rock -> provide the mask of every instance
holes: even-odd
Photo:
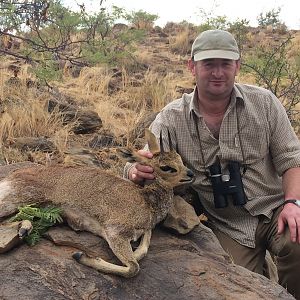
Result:
[[[234,300],[247,299],[256,300],[282,299],[286,300],[294,299],[284,288],[262,276],[251,272],[241,267],[232,264],[230,258],[222,249],[213,233],[201,224],[186,236],[177,236],[166,232],[159,228],[155,228],[148,255],[140,263],[141,270],[135,278],[127,279],[110,275],[106,275],[88,267],[79,264],[71,258],[74,248],[89,249],[89,255],[98,255],[110,261],[115,260],[105,241],[88,233],[76,233],[66,228],[52,228],[49,235],[54,242],[65,246],[56,246],[51,242],[44,239],[36,246],[30,247],[24,244],[8,253],[0,255],[0,275],[1,281],[0,298],[8,300],[23,299],[37,300],[90,299],[173,299],[204,299],[208,300],[229,299]]]
[[[6,81],[5,80],[5,85],[12,87],[20,88],[21,84],[21,79],[17,77],[13,76],[11,77]]]
[[[32,150],[35,151],[52,152],[56,150],[56,148],[53,142],[49,139],[45,137],[17,137],[19,138],[15,138],[11,144],[11,146],[18,149],[22,151]]]
[[[274,262],[274,256],[273,258],[268,250],[266,251],[265,262],[263,272],[264,275],[271,280],[277,283],[278,283],[279,280],[277,267],[275,263]]]
[[[122,82],[122,78],[120,78],[116,76],[117,77],[111,77],[108,84],[108,94],[111,95],[117,92],[121,89],[123,84]]]
[[[107,130],[102,130],[102,132],[101,132],[92,138],[93,139],[89,142],[89,146],[92,148],[97,148],[110,147],[121,146],[121,144],[117,139],[115,135]]]
[[[52,113],[56,108],[59,112],[63,112],[68,110],[69,109],[74,109],[74,108],[71,104],[67,103],[65,103],[52,99],[50,99],[47,104],[47,109],[49,113]],[[60,92],[57,92],[57,97],[61,97],[63,96],[58,93]]]
[[[94,132],[102,126],[102,120],[96,112],[92,110],[85,110],[77,108],[72,105],[61,103],[55,100],[48,100],[48,112],[53,112],[56,108],[61,114],[63,119],[64,125],[71,123],[74,123],[73,129],[72,129],[74,133],[79,134],[83,134],[90,133]]]
[[[64,162],[65,165],[73,165],[71,166],[77,165],[81,165],[94,166],[107,169],[109,167],[108,164],[103,161],[100,161],[95,153],[94,154],[91,150],[84,148],[80,148],[76,147],[71,149],[67,152],[65,153]]]
[[[263,276],[249,271],[242,267],[233,264],[229,256],[221,247],[217,239],[210,229],[200,223],[193,231],[186,235],[174,235],[158,227],[154,230],[148,255],[140,263],[141,270],[138,275],[130,280],[111,275],[103,274],[95,270],[79,264],[71,258],[75,248],[85,252],[90,256],[97,256],[113,263],[119,263],[105,240],[85,232],[76,233],[67,227],[53,227],[47,232],[47,237],[50,241],[43,239],[38,245],[31,247],[23,244],[7,253],[0,255],[0,299],[74,299],[209,299],[217,300],[222,299],[294,299],[285,289]],[[19,226],[12,225],[11,229],[0,226],[0,252],[6,252],[20,243],[16,237]],[[17,164],[0,167],[0,179],[16,169],[33,165],[33,163],[26,162]],[[186,205],[180,197],[175,196],[175,211],[182,213],[182,205],[186,210]],[[180,227],[189,227],[184,224],[187,213],[178,218]],[[133,248],[137,247],[137,243],[133,243]]]
[[[176,88],[176,92],[177,92],[181,95],[185,93],[189,94],[193,92],[194,90],[194,88],[192,87],[185,87],[177,85]]]
[[[20,224],[22,222],[11,222],[13,223],[1,224],[0,227],[0,254],[3,253],[7,252],[13,248],[21,243],[21,240],[18,233]]]
[[[83,134],[90,133],[94,132],[102,126],[102,121],[99,116],[95,111],[89,110],[68,110],[64,112],[62,112],[65,124],[68,124],[72,122],[75,122],[75,126],[72,128],[73,132],[77,134]]]

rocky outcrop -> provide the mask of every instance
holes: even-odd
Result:
[[[102,120],[96,112],[92,110],[86,110],[77,108],[73,105],[62,103],[58,101],[54,100],[48,100],[48,112],[50,113],[55,110],[59,111],[62,117],[64,124],[65,125],[70,123],[74,125],[72,129],[74,133],[78,134],[82,134],[91,133],[102,127]]]
[[[37,245],[32,248],[24,244],[5,254],[0,254],[0,299],[13,300],[18,299],[27,300],[54,299],[58,300],[73,299],[175,299],[204,299],[208,300],[229,299],[233,300],[248,299],[267,299],[294,299],[284,288],[262,276],[251,272],[241,267],[232,264],[230,258],[222,249],[210,230],[200,223],[190,234],[182,236],[172,234],[160,228],[155,229],[148,254],[140,263],[141,270],[135,278],[127,279],[103,274],[93,269],[79,264],[71,258],[75,248],[85,251],[90,255],[99,255],[106,260],[116,262],[105,241],[88,233],[76,233],[65,227],[52,228],[48,233],[48,238],[54,242],[44,239]]]
[[[52,152],[56,150],[56,148],[54,144],[49,138],[43,137],[18,137],[13,140],[10,144],[11,147],[16,148],[22,151],[29,151],[27,150],[46,152]]]
[[[140,271],[136,277],[129,279],[103,274],[91,268],[81,265],[72,259],[72,253],[78,249],[85,252],[90,256],[97,256],[114,263],[119,263],[108,246],[105,240],[88,233],[77,233],[65,226],[54,227],[49,230],[45,239],[32,248],[23,244],[6,253],[0,255],[0,299],[11,300],[20,299],[24,300],[94,299],[199,299],[210,300],[227,299],[234,300],[247,299],[256,300],[282,299],[286,300],[294,299],[284,288],[263,276],[259,275],[233,264],[229,256],[225,253],[211,230],[195,219],[195,215],[179,196],[176,196],[174,206],[165,222],[169,229],[158,227],[154,230],[148,255],[140,263]],[[18,227],[13,225],[8,228],[0,227],[0,248],[5,251],[20,243],[16,240]],[[38,165],[28,162],[0,167],[0,180],[16,169]],[[174,231],[185,233],[195,226],[194,230],[185,235],[174,234]]]

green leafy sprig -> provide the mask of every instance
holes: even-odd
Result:
[[[32,230],[28,236],[24,237],[24,241],[31,246],[35,245],[40,240],[42,235],[52,226],[58,223],[62,223],[63,221],[61,214],[62,213],[62,209],[55,207],[50,206],[42,208],[33,206],[36,204],[32,204],[21,207],[18,207],[18,213],[13,217],[12,217],[10,221],[18,221],[27,220],[31,221],[33,227]]]

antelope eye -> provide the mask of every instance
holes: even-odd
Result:
[[[164,172],[173,173],[177,172],[177,170],[169,166],[160,166],[160,169]]]

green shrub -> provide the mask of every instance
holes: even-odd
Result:
[[[29,220],[32,224],[33,228],[29,235],[24,238],[26,243],[32,246],[36,244],[40,239],[43,234],[52,226],[58,223],[62,223],[63,221],[62,216],[61,218],[62,210],[59,208],[52,207],[48,207],[42,208],[34,207],[34,203],[33,205],[28,205],[18,208],[19,211],[16,216],[12,217],[10,221],[16,221]]]

